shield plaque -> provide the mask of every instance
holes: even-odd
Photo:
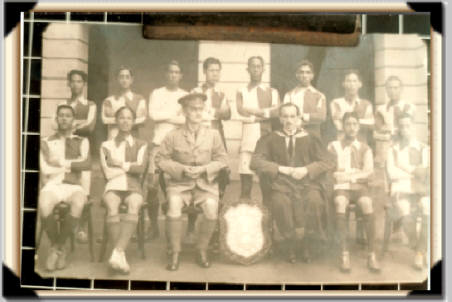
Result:
[[[258,202],[250,200],[240,200],[237,202],[225,205],[221,211],[220,216],[220,238],[221,250],[227,258],[234,262],[247,265],[257,262],[265,256],[271,245],[271,229],[270,216],[268,210]]]

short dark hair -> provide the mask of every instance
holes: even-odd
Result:
[[[125,65],[122,65],[118,68],[117,73],[119,75],[121,71],[125,70],[129,71],[130,74],[133,78],[133,71],[129,66]]]
[[[71,111],[73,116],[75,116],[75,111],[73,107],[69,105],[65,104],[61,104],[59,105],[58,105],[56,110],[56,114],[58,117],[59,112],[64,109],[67,109]]]
[[[167,71],[169,70],[169,66],[174,65],[172,66],[177,66],[182,73],[182,69],[178,61],[176,60],[171,60],[167,65]]]
[[[294,70],[298,70],[300,67],[304,66],[308,66],[314,74],[314,66],[311,61],[307,60],[308,59],[304,59],[300,61],[296,64],[296,69]]]
[[[295,104],[291,102],[286,102],[288,103],[284,103],[279,106],[278,111],[279,116],[280,116],[283,108],[290,107],[295,107],[296,109],[297,116],[301,115],[300,114],[300,110],[299,107]]]
[[[357,113],[353,111],[351,112],[346,112],[343,117],[342,119],[342,123],[345,124],[345,123],[348,119],[353,118],[357,120],[359,124],[359,117]]]
[[[401,87],[403,87],[403,83],[401,79],[398,76],[392,75],[388,77],[385,82],[385,87],[390,81],[394,81],[394,80],[399,82]]]
[[[219,65],[221,70],[222,66],[220,60],[216,58],[212,57],[208,57],[208,58],[204,60],[203,65],[203,70],[206,71],[210,65],[215,64]]]
[[[75,75],[79,75],[85,83],[86,81],[87,83],[87,75],[84,71],[76,69],[71,69],[67,74],[67,80],[70,82],[72,80],[72,76]]]
[[[134,121],[136,118],[136,114],[132,109],[131,107],[126,105],[127,106],[123,106],[118,109],[115,114],[115,119],[117,120],[119,116],[120,113],[125,110],[129,110],[132,113]]]
[[[349,69],[344,72],[344,77],[343,77],[345,81],[345,78],[351,74],[355,74],[361,82],[362,79],[360,73],[357,69]]]
[[[250,57],[249,58],[247,62],[247,66],[250,66],[250,64],[253,59],[257,59],[260,60],[260,61],[263,67],[265,63],[264,62],[264,58],[263,60],[262,56],[252,56]]]

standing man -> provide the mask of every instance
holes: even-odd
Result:
[[[293,103],[297,105],[300,111],[300,116],[302,127],[309,132],[320,137],[321,133],[320,130],[320,126],[326,119],[327,108],[326,107],[326,99],[323,93],[319,91],[312,86],[312,81],[314,77],[314,68],[312,63],[307,60],[302,60],[297,64],[295,76],[299,83],[295,88],[285,94],[283,103]]]
[[[168,178],[167,183],[168,209],[166,215],[166,230],[170,253],[167,269],[173,271],[178,269],[182,235],[182,208],[192,203],[202,209],[204,216],[200,226],[197,245],[198,251],[198,257],[197,261],[200,266],[206,268],[210,266],[207,250],[209,242],[216,227],[218,215],[219,190],[216,178],[220,170],[227,166],[227,157],[222,140],[217,130],[203,126],[202,124],[206,98],[204,94],[193,93],[182,97],[179,101],[183,107],[183,111],[186,118],[185,126],[172,130],[161,142],[160,150],[155,159],[158,166]]]
[[[85,138],[73,134],[75,115],[74,109],[68,105],[58,105],[56,112],[56,116],[57,132],[54,134],[41,140],[40,155],[40,166],[43,185],[39,195],[39,213],[41,217],[42,226],[51,242],[51,246],[46,263],[46,267],[49,271],[66,268],[67,262],[67,252],[66,241],[76,229],[87,198],[87,193],[81,185],[81,172],[90,169],[89,141]],[[70,205],[70,211],[65,217],[62,224],[59,229],[57,222],[52,214],[54,207],[61,202],[64,202]]]
[[[154,159],[159,150],[159,146],[166,135],[174,129],[185,123],[185,118],[178,100],[188,93],[179,87],[180,82],[183,76],[181,68],[177,60],[171,60],[167,66],[166,77],[166,85],[151,92],[149,99],[149,117],[154,123],[154,132],[150,154],[147,179],[148,187],[148,212],[150,220],[150,239],[159,238],[158,216],[160,203],[158,199],[159,185],[159,179],[154,161]]]
[[[125,250],[133,233],[135,232],[138,221],[138,216],[140,208],[143,203],[142,179],[147,165],[147,143],[143,140],[133,137],[132,130],[136,118],[133,110],[126,106],[117,109],[115,116],[118,132],[115,137],[102,143],[100,153],[100,160],[102,169],[107,180],[103,197],[103,200],[107,208],[106,224],[108,236],[114,247],[109,262],[110,267],[115,271],[125,274],[129,274],[130,268],[125,256]],[[119,208],[122,203],[127,206],[127,213],[120,213]]]
[[[122,107],[127,106],[133,110],[136,117],[133,130],[134,132],[134,136],[139,137],[139,128],[142,126],[146,119],[146,103],[144,97],[131,91],[131,87],[134,79],[132,69],[126,66],[121,66],[119,69],[117,78],[119,86],[119,94],[110,96],[105,99],[102,105],[102,120],[105,125],[107,125],[108,133],[108,139],[114,138],[118,132],[115,116],[118,109]]]
[[[373,173],[373,158],[372,151],[366,143],[357,139],[360,127],[360,120],[357,112],[346,112],[341,123],[343,125],[344,135],[342,139],[334,141],[329,144],[328,149],[337,159],[337,166],[334,175],[335,180],[334,191],[334,201],[336,212],[336,220],[337,232],[339,239],[341,251],[340,266],[341,271],[346,272],[350,272],[350,256],[347,241],[348,222],[346,218],[346,213],[349,202],[357,203],[363,215],[363,220],[366,232],[369,252],[367,265],[371,272],[379,272],[380,268],[376,258],[375,249],[375,220],[372,200],[369,193],[367,184],[369,176]]]
[[[229,120],[231,117],[231,110],[227,99],[226,98],[225,93],[218,89],[217,85],[220,79],[220,75],[222,66],[220,60],[213,57],[208,57],[203,63],[203,71],[206,78],[206,82],[192,90],[192,93],[202,93],[206,95],[207,99],[205,103],[204,125],[218,130],[221,136],[225,149],[227,149],[222,120]],[[186,241],[188,243],[194,243],[194,231],[197,214],[190,213],[188,216],[188,223]],[[227,186],[227,179],[223,179],[219,184],[220,196],[222,196]]]
[[[398,127],[397,122],[400,116],[406,114],[413,116],[415,109],[414,105],[411,104],[401,98],[403,87],[403,83],[399,77],[395,76],[390,76],[386,81],[385,88],[389,101],[385,104],[377,106],[375,117],[375,126],[374,137],[376,145],[376,155],[375,162],[383,167],[386,161],[386,154],[392,143],[393,138],[397,131]]]
[[[283,238],[284,249],[287,253],[287,260],[292,263],[296,263],[296,246],[301,233],[304,232],[304,261],[310,262],[310,253],[309,249],[313,238],[326,238],[324,221],[326,213],[327,200],[324,195],[327,190],[325,179],[325,174],[332,171],[335,166],[334,160],[323,145],[318,137],[309,133],[298,125],[300,117],[299,107],[289,102],[280,106],[279,111],[280,120],[283,127],[282,131],[275,131],[258,141],[251,163],[251,169],[266,176],[270,180],[271,188],[271,210],[279,231]]]
[[[340,140],[344,137],[344,131],[342,122],[344,114],[348,112],[356,112],[359,119],[360,129],[358,135],[358,139],[364,142],[368,145],[370,145],[372,132],[374,125],[374,118],[372,104],[367,100],[359,98],[359,91],[362,86],[360,75],[357,70],[350,70],[345,73],[344,80],[342,84],[345,92],[345,97],[334,99],[330,104],[331,118],[332,116],[333,123],[336,129],[337,139]]]
[[[242,130],[242,136],[240,150],[239,168],[238,171],[240,175],[241,183],[241,193],[240,198],[250,199],[253,179],[253,173],[250,168],[250,164],[251,158],[259,138],[271,132],[271,118],[277,115],[277,106],[280,104],[279,95],[276,89],[262,83],[262,77],[264,70],[264,61],[262,57],[258,56],[253,56],[248,59],[248,71],[250,78],[249,85],[238,90],[236,101],[237,111],[243,123]],[[266,189],[266,181],[261,179],[260,183],[262,192],[264,197],[268,195]]]
[[[390,195],[393,203],[400,215],[402,227],[410,242],[415,249],[414,268],[421,270],[427,263],[426,259],[427,255],[430,213],[430,179],[429,175],[430,163],[430,151],[428,147],[412,136],[412,116],[407,113],[404,113],[399,116],[397,121],[398,129],[398,134],[392,147],[388,150],[387,161],[387,170],[390,181]],[[419,236],[417,236],[416,227],[417,217],[421,217],[421,226]]]

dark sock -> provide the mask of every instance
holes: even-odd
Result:
[[[53,215],[51,213],[50,215],[41,219],[42,227],[46,233],[50,241],[52,246],[56,244],[58,239],[58,224]]]
[[[240,198],[251,198],[252,183],[253,179],[253,175],[249,174],[240,174],[241,184],[241,193]]]
[[[197,214],[195,213],[189,213],[187,219],[188,217],[187,226],[187,232],[190,233],[194,232],[195,228],[196,221],[197,217]]]
[[[346,251],[348,250],[347,239],[348,231],[346,215],[341,213],[337,213],[336,216],[336,224],[337,228],[336,232],[339,240],[339,244],[341,252]]]
[[[368,248],[369,252],[374,252],[375,250],[375,217],[373,213],[370,214],[364,215],[363,216],[363,222],[365,226],[368,244]]]
[[[172,252],[180,252],[181,248],[182,228],[182,221],[180,217],[176,218],[172,218],[167,216],[165,221],[166,227],[166,232],[168,243],[170,247]]]

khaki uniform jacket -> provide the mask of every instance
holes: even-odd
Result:
[[[216,180],[219,171],[227,166],[227,155],[221,138],[218,130],[201,126],[196,138],[185,126],[172,130],[163,140],[160,146],[160,149],[155,159],[156,165],[165,173],[170,176],[167,182],[167,188],[174,192],[182,192],[196,188],[218,195],[218,184]],[[184,175],[184,170],[185,166],[206,166],[206,172],[197,179],[191,179]]]

